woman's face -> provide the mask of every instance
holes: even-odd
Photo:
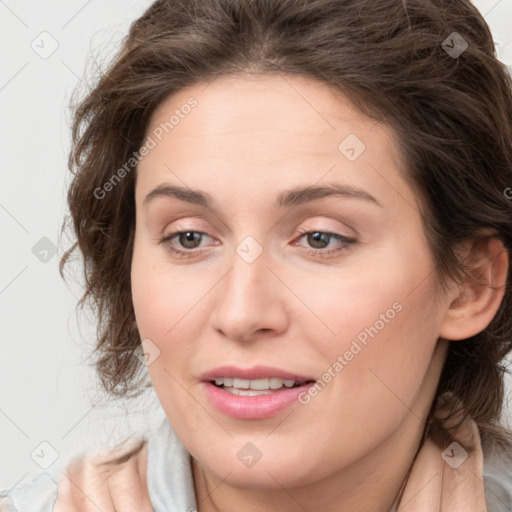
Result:
[[[306,484],[364,464],[377,470],[378,461],[409,454],[419,441],[445,355],[446,341],[437,341],[448,302],[444,296],[435,301],[435,268],[424,234],[415,195],[399,174],[400,161],[389,129],[360,115],[344,96],[310,79],[294,77],[238,77],[192,86],[162,103],[152,118],[147,133],[147,153],[138,166],[136,192],[136,232],[131,275],[136,322],[148,356],[150,376],[165,413],[187,449],[207,471],[231,484],[273,488]]]

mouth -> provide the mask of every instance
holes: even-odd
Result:
[[[238,368],[233,366],[224,366],[206,372],[200,377],[202,382],[204,391],[211,405],[221,413],[238,419],[249,420],[269,418],[278,414],[289,407],[299,404],[298,397],[317,381],[312,377],[295,374],[281,369],[263,366],[258,366],[247,369]]]
[[[256,379],[247,379],[224,377],[218,377],[213,380],[208,382],[223,390],[234,395],[241,396],[256,396],[275,393],[283,389],[288,389],[300,387],[306,384],[315,382],[312,380],[305,380],[285,379],[276,377]]]

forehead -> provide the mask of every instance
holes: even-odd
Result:
[[[206,184],[232,187],[237,179],[241,188],[251,183],[279,187],[290,182],[305,181],[315,183],[328,173],[330,179],[343,178],[344,182],[357,186],[366,176],[382,187],[382,179],[375,175],[380,169],[397,170],[400,164],[392,130],[370,119],[359,112],[343,93],[327,85],[307,77],[273,76],[244,76],[224,77],[209,83],[199,83],[179,91],[162,102],[152,115],[145,135],[156,140],[155,146],[139,164],[137,182],[137,201],[161,180],[176,182],[178,176],[186,177],[186,185],[195,186]]]
[[[372,131],[376,123],[360,113],[342,92],[319,81],[306,77],[278,75],[242,75],[223,77],[208,83],[199,83],[179,91],[162,102],[151,117],[148,128],[150,132],[168,123],[173,114],[180,114],[179,121],[175,115],[171,132],[176,136],[206,138],[222,135],[224,139],[251,136],[255,141],[269,133],[288,139],[287,147],[293,147],[297,138],[297,149],[308,139],[314,139],[315,146],[323,139],[326,147],[331,147],[348,129],[357,132],[363,139],[367,131]],[[379,135],[389,138],[392,134],[388,129],[380,125]],[[187,107],[192,97],[197,104],[192,110]],[[189,111],[183,115],[180,110]]]

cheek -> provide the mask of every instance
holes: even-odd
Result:
[[[360,354],[368,352],[378,357],[388,354],[386,358],[393,361],[393,355],[386,350],[396,350],[405,357],[414,349],[409,338],[435,341],[436,319],[434,304],[434,287],[431,261],[426,247],[419,243],[415,247],[411,244],[390,243],[375,254],[366,251],[356,262],[351,260],[346,266],[321,272],[314,276],[310,274],[294,281],[292,272],[288,276],[288,282],[293,282],[293,290],[296,295],[305,299],[305,315],[297,315],[294,321],[301,323],[301,332],[307,333],[309,345],[315,346],[331,363],[340,354],[349,349],[353,341],[357,340],[363,349]]]
[[[191,311],[199,306],[201,299],[207,292],[210,286],[205,280],[198,281],[197,276],[187,265],[174,266],[167,261],[164,249],[136,243],[134,249],[131,272],[132,301],[141,337],[154,338],[162,343],[167,339],[180,337],[180,332],[185,326],[190,330],[190,323],[187,316]]]
[[[192,398],[188,391],[189,383],[185,381],[190,375],[183,376],[185,372],[197,373],[190,364],[198,350],[197,343],[200,338],[200,334],[206,327],[203,322],[210,317],[204,310],[207,303],[206,296],[219,278],[204,271],[199,281],[196,271],[186,264],[172,266],[169,262],[163,250],[135,242],[131,272],[132,300],[141,340],[148,340],[157,347],[158,356],[147,368],[157,396],[169,417],[177,416],[177,409],[190,410],[189,416],[194,416],[197,412]]]
[[[439,318],[433,302],[435,292],[434,277],[428,253],[405,249],[391,252],[382,260],[376,260],[366,273],[347,277],[337,285],[326,284],[324,296],[318,294],[316,307],[324,312],[324,319],[336,335],[326,336],[321,344],[317,344],[317,356],[326,362],[322,379],[329,383],[317,393],[324,398],[312,398],[311,403],[315,415],[323,415],[327,409],[341,430],[351,438],[357,439],[362,425],[374,425],[377,417],[383,431],[392,431],[414,408],[429,369],[438,338]],[[419,410],[414,412],[419,417],[423,412]],[[310,328],[311,340],[315,335]]]

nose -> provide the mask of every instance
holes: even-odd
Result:
[[[264,252],[251,263],[235,252],[232,259],[232,267],[221,280],[217,287],[217,294],[215,298],[215,309],[212,319],[213,327],[224,336],[233,340],[244,342],[267,336],[276,336],[286,331],[289,321],[285,306],[287,288],[276,276],[276,269],[271,269],[268,265],[268,259]]]

